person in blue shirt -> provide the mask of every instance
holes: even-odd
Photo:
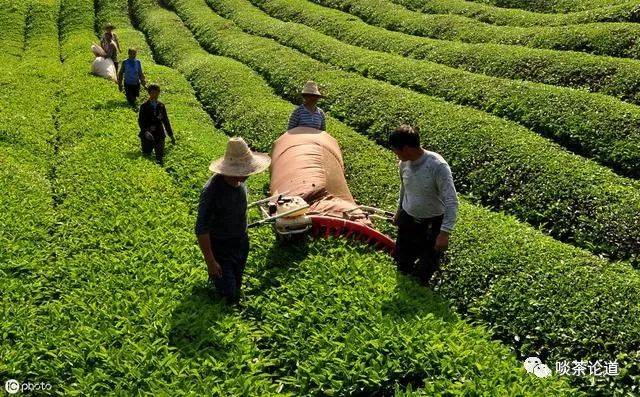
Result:
[[[128,52],[128,59],[123,62],[118,74],[118,83],[120,91],[123,91],[123,83],[124,85],[124,90],[127,101],[131,106],[135,106],[136,100],[140,94],[140,88],[141,84],[146,87],[146,83],[140,60],[137,59],[137,50],[132,48]]]
[[[312,81],[308,81],[303,88],[301,94],[303,98],[303,104],[298,106],[292,113],[290,117],[287,130],[290,130],[296,127],[301,126],[309,127],[324,131],[326,130],[325,119],[325,112],[316,105],[319,99],[324,97],[320,92],[316,83]]]

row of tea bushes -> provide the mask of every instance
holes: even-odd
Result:
[[[426,2],[422,0],[393,0],[394,3],[400,4],[410,9],[431,14],[454,14],[476,19],[483,22],[498,25],[521,26],[555,26],[596,22],[638,22],[640,18],[640,11],[636,0],[627,0],[614,5],[567,13],[549,14],[510,8],[505,8],[463,0],[431,0]]]
[[[457,307],[471,316],[500,330],[499,337],[510,344],[515,344],[520,355],[538,354],[555,359],[577,355],[602,356],[602,344],[590,336],[609,333],[611,321],[592,322],[593,317],[576,309],[576,301],[588,306],[603,299],[611,304],[598,304],[599,318],[623,321],[615,331],[617,343],[606,356],[614,358],[618,352],[632,352],[620,359],[628,369],[619,384],[623,386],[634,379],[638,372],[630,363],[637,354],[633,342],[640,328],[635,314],[630,313],[636,305],[622,305],[618,303],[640,298],[640,281],[636,272],[624,264],[610,264],[585,252],[557,242],[509,217],[472,206],[464,198],[461,203],[461,214],[439,291],[455,302]],[[134,1],[133,14],[149,39],[158,60],[181,70],[192,83],[200,99],[224,131],[246,137],[255,147],[267,151],[276,137],[283,132],[292,105],[276,97],[263,80],[247,67],[230,59],[205,54],[174,14],[160,8],[150,1]],[[359,201],[392,210],[395,206],[398,179],[392,154],[374,145],[337,121],[329,118],[328,129],[342,147],[351,190]],[[501,302],[492,300],[494,286],[498,295],[509,290],[509,283],[500,280],[515,280],[522,284],[521,293]],[[558,283],[572,297],[558,296],[552,288],[525,289],[531,280]],[[528,324],[510,328],[510,314],[515,308],[523,312],[522,321]],[[581,331],[581,335],[558,331],[558,324],[571,324],[565,327]],[[277,282],[278,290],[274,296],[287,290],[289,283]],[[609,387],[603,379],[595,391]],[[582,283],[594,285],[575,289],[571,287]],[[333,273],[327,272],[316,277],[336,277]],[[397,310],[414,310],[402,304]],[[555,335],[551,344],[545,335]],[[493,318],[501,318],[505,322],[496,323]],[[514,342],[516,336],[523,339],[521,343]],[[373,281],[359,278],[360,282],[370,283]],[[535,306],[528,307],[529,302],[537,302]],[[295,267],[284,274],[297,271]],[[544,320],[539,314],[545,312]]]
[[[557,50],[570,50],[619,57],[640,58],[640,49],[637,45],[640,27],[633,23],[597,23],[561,26],[541,26],[527,27],[497,26],[454,15],[430,15],[409,10],[388,0],[310,0],[321,5],[339,9],[359,17],[373,25],[414,35],[471,43],[492,43],[524,46]]]
[[[281,250],[277,253],[272,251],[273,237],[267,237],[271,234],[268,229],[263,229],[252,234],[254,246],[250,263],[248,286],[250,290],[248,294],[248,312],[252,313],[247,319],[257,326],[252,335],[259,335],[266,334],[268,329],[274,325],[266,318],[253,319],[256,312],[263,312],[264,302],[273,300],[270,295],[264,296],[267,292],[272,293],[272,288],[262,288],[265,286],[269,287],[273,280],[270,273],[275,262],[281,263],[291,257],[286,255],[287,250]],[[171,154],[177,168],[180,162],[189,164],[193,166],[178,170],[173,165],[169,165],[177,178],[194,181],[193,175],[183,173],[189,169],[195,169],[199,164],[201,168],[207,160],[206,153],[207,149],[205,133],[208,129],[204,128],[196,129],[193,120],[199,119],[200,112],[194,112],[182,107],[172,107],[177,120],[174,125],[179,126],[183,119],[185,123],[184,128],[200,130],[197,135],[205,140],[196,139],[188,143],[192,153],[190,157],[176,155],[177,147]],[[313,266],[324,267],[337,262],[337,256],[349,258],[357,263],[364,262],[367,257],[372,258],[369,253],[363,250],[350,252],[343,250],[332,255],[320,242],[315,246],[319,253],[318,258],[313,258]],[[290,385],[286,379],[296,375],[302,379],[306,378],[306,373],[295,370],[274,373],[272,376],[279,382],[283,382],[283,392],[293,388],[297,392],[315,390],[319,388],[323,390],[327,389],[327,385],[321,385],[316,379],[308,380],[308,390],[304,388],[304,383],[298,382]],[[296,340],[297,344],[281,342],[275,344],[271,349],[262,349],[270,355],[266,360],[272,368],[288,368],[284,364],[284,352],[294,352],[304,340]],[[361,381],[344,375],[352,368],[337,360],[334,365],[341,369],[332,373],[331,386],[340,390],[357,389]],[[119,20],[122,14],[117,11],[122,3],[102,1],[98,1],[98,16]],[[393,378],[399,375],[382,368],[374,368],[372,378],[367,380],[371,388],[382,382],[377,378],[384,379],[391,377],[390,382],[395,383]],[[126,37],[129,42],[142,49],[144,53],[148,54],[143,40],[131,31],[126,31]],[[287,307],[278,305],[274,307],[267,306],[269,310],[265,311],[265,315],[290,317],[286,314]],[[451,389],[451,381],[445,380],[437,380],[435,387],[441,390]],[[497,370],[519,373],[518,365],[511,362]],[[251,182],[254,187],[266,182],[266,174]],[[175,106],[176,94],[173,90],[165,100]],[[478,344],[477,340],[469,338],[469,342],[462,342],[469,348]],[[198,312],[203,310],[194,306],[185,305],[184,310]],[[340,309],[346,317],[357,318],[351,311],[345,311],[341,305]],[[435,323],[428,321],[421,321],[422,327],[432,328]],[[335,350],[338,345],[329,343],[324,345],[326,350]],[[492,343],[484,343],[491,349],[504,349]],[[190,189],[184,184],[180,183],[188,198]],[[260,260],[266,260],[265,265],[259,268],[254,267]],[[518,386],[510,386],[504,390],[523,390]],[[361,329],[369,324],[354,324]],[[414,344],[421,346],[426,344],[413,340]],[[378,339],[386,336],[381,329]],[[488,355],[487,351],[480,351],[476,354]],[[391,284],[388,280],[383,280],[378,283]],[[325,325],[320,323],[315,326],[320,329]],[[205,322],[197,321],[198,326],[203,326]],[[422,374],[426,377],[431,376],[423,370]],[[211,122],[204,123],[204,127],[211,126]],[[445,350],[441,353],[434,353],[444,355],[449,351]],[[411,343],[407,339],[405,334],[404,343]],[[568,390],[560,385],[558,390]],[[416,354],[425,351],[421,347]],[[291,275],[298,274],[294,268]],[[269,340],[261,336],[259,340]],[[501,350],[495,350],[501,354],[505,353]],[[343,384],[338,389],[335,384]],[[313,358],[313,354],[310,354],[309,361]],[[496,358],[490,358],[492,364]],[[317,373],[324,377],[325,373]],[[477,335],[483,335],[481,330]],[[309,287],[308,292],[314,290]],[[441,329],[442,334],[447,331]],[[435,336],[432,331],[430,337]],[[210,320],[211,316],[204,317]],[[388,272],[391,267],[387,266]],[[309,306],[308,311],[313,308]],[[470,385],[465,387],[475,387]]]
[[[320,83],[328,97],[322,102],[333,114],[360,132],[378,141],[385,141],[389,132],[402,122],[407,122],[422,129],[423,143],[430,149],[442,154],[450,164],[461,192],[473,194],[480,203],[509,212],[535,225],[542,225],[552,236],[615,258],[630,258],[633,262],[640,252],[640,225],[637,221],[637,214],[640,209],[640,192],[637,181],[618,176],[606,168],[567,152],[558,146],[522,127],[479,111],[449,104],[428,96],[333,68],[268,39],[244,33],[230,21],[212,12],[203,0],[167,0],[195,33],[196,37],[209,51],[240,60],[260,72],[277,91],[288,98],[297,98],[300,88],[308,78]]]
[[[275,387],[261,370],[260,355],[256,349],[250,327],[237,321],[238,316],[200,294],[198,286],[206,276],[194,241],[192,215],[168,172],[138,155],[135,116],[113,83],[88,75],[91,58],[89,47],[95,40],[93,1],[63,0],[60,19],[64,88],[56,118],[59,126],[60,143],[54,182],[59,195],[55,228],[53,232],[56,254],[38,270],[42,288],[27,290],[37,305],[36,311],[11,319],[11,324],[20,332],[12,335],[11,344],[3,355],[3,374],[22,380],[45,380],[53,386],[52,393],[75,395],[126,394],[145,392],[153,394],[174,390],[178,393],[259,394],[275,393]],[[209,322],[203,334],[191,333],[186,324],[196,323],[193,312],[184,309],[182,301],[206,308]],[[190,110],[196,102],[192,99],[183,107]],[[49,66],[45,61],[37,67],[44,71]],[[182,80],[182,90],[191,88]],[[219,133],[218,143],[225,141]]]
[[[602,7],[613,7],[617,5],[625,4],[627,0],[556,0],[552,1],[548,0],[473,0],[471,1],[494,5],[499,7],[516,8],[534,11],[551,13],[554,12],[574,12],[584,10],[589,10]]]
[[[593,157],[622,174],[633,177],[640,177],[640,107],[618,101],[610,97],[546,85],[495,78],[467,72],[437,64],[369,50],[346,44],[318,32],[301,24],[283,22],[268,16],[245,0],[208,0],[209,5],[220,15],[230,19],[248,33],[272,38],[282,44],[296,49],[321,61],[374,78],[463,105],[474,107],[521,124],[541,134],[551,137],[563,145],[589,157]]]
[[[598,56],[582,53],[535,49],[526,47],[491,44],[472,44],[425,38],[388,30],[367,24],[356,17],[334,9],[323,7],[311,2],[303,2],[292,0],[250,0],[255,4],[273,16],[284,20],[299,22],[347,43],[374,50],[388,52],[418,59],[423,59],[469,71],[497,77],[526,80],[554,85],[585,89],[589,91],[611,95],[635,103],[640,102],[640,63],[635,60]]]
[[[3,39],[0,43],[0,59],[4,63],[9,62],[20,57],[24,49],[25,39],[26,18],[28,11],[28,1],[24,0],[0,0],[0,24],[3,28]]]
[[[2,189],[0,196],[0,276],[2,287],[0,306],[5,320],[0,323],[0,378],[5,379],[15,378],[12,368],[14,343],[24,331],[19,322],[12,319],[29,318],[38,310],[35,298],[45,283],[37,275],[40,268],[50,260],[51,251],[49,234],[56,221],[50,180],[52,165],[53,141],[56,129],[54,118],[60,61],[57,45],[57,32],[55,18],[56,2],[45,0],[19,0],[0,4],[0,22],[4,32],[0,45],[0,183]],[[36,71],[32,68],[39,62],[49,63],[47,70]],[[40,50],[52,44],[56,45],[47,52]]]

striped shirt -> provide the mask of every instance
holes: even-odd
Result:
[[[310,111],[307,107],[303,105],[299,105],[293,112],[290,117],[288,125],[288,130],[292,129],[299,126],[304,126],[313,128],[324,131],[326,130],[325,121],[325,114],[323,110],[318,107],[316,107],[315,111]]]

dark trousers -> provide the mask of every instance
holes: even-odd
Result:
[[[398,233],[396,243],[396,261],[399,271],[403,273],[416,276],[423,284],[427,284],[435,272],[439,270],[441,253],[435,250],[435,243],[441,227],[443,216],[425,219],[415,219],[403,210],[401,210],[398,219]]]
[[[148,140],[143,134],[140,138],[141,140],[141,145],[143,154],[150,155],[152,151],[155,151],[155,156],[158,163],[162,164],[163,160],[165,144],[165,137],[160,138],[156,137],[153,141]]]
[[[220,265],[222,269],[222,276],[214,279],[215,288],[221,296],[229,301],[237,301],[240,296],[243,275],[249,252],[249,238],[246,236],[241,238],[229,239],[213,239],[211,241],[215,259]]]
[[[126,98],[129,104],[134,105],[137,98],[139,97],[140,93],[140,84],[130,85],[125,83],[124,86],[124,90]]]

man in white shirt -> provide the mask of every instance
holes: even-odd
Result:
[[[398,227],[398,234],[396,242],[396,261],[400,272],[416,276],[423,284],[428,285],[433,274],[439,270],[441,253],[448,249],[449,237],[455,225],[458,205],[457,195],[449,165],[439,154],[421,148],[419,134],[407,125],[401,125],[389,136],[389,145],[399,159],[401,186],[398,207],[394,222]]]

